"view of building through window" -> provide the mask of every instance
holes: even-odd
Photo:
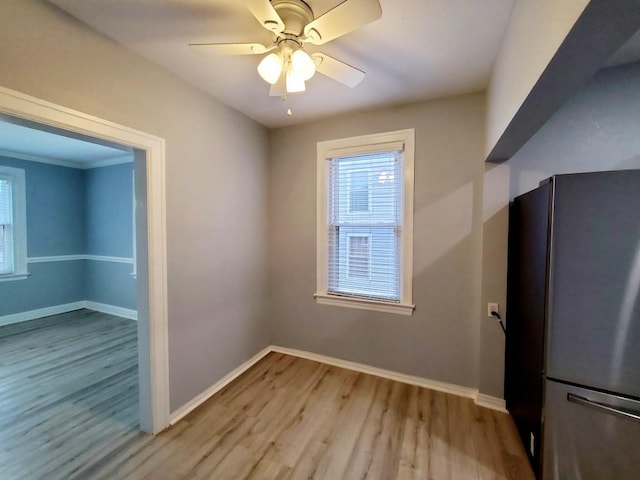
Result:
[[[393,151],[336,158],[330,160],[329,168],[328,203],[329,229],[328,233],[329,259],[329,292],[395,301],[400,300],[400,254],[402,211],[402,183],[395,180],[401,178],[402,159],[401,152]]]

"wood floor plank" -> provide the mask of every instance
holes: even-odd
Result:
[[[444,480],[452,480],[451,471],[452,458],[456,455],[451,446],[448,418],[451,413],[448,409],[447,400],[447,394],[439,392],[432,392],[431,397],[431,413],[432,417],[430,435],[430,441],[431,449],[430,453],[431,459],[429,466],[429,478]]]
[[[88,310],[80,310],[71,313],[0,327],[0,441],[6,454],[0,466],[0,478],[7,479],[71,478],[74,471],[82,468],[117,446],[122,438],[139,436],[138,427],[137,325],[132,321]]]
[[[86,310],[0,328],[0,479],[95,480],[174,480],[223,479],[244,480],[360,479],[443,480],[473,479],[488,480],[534,480],[510,416],[476,406],[471,400],[278,353],[271,353],[177,424],[154,437],[138,431],[137,326],[134,322]]]
[[[431,417],[430,411],[431,403],[429,396],[430,391],[411,385],[409,394],[408,407],[402,441],[402,448],[397,478],[401,480],[414,480],[427,478],[429,470],[430,448],[430,438],[429,434]]]

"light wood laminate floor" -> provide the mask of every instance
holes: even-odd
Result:
[[[0,432],[3,449],[0,478],[131,479],[163,480],[184,479],[381,479],[502,479],[529,480],[533,477],[513,424],[508,415],[478,407],[470,400],[281,354],[271,353],[248,371],[179,423],[156,437],[137,432],[131,403],[125,409],[129,413],[116,413],[130,395],[131,377],[120,387],[105,380],[107,390],[120,388],[123,393],[108,400],[109,409],[98,402],[93,406],[105,414],[94,426],[88,418],[93,411],[80,401],[69,400],[73,405],[60,407],[64,400],[53,400],[50,414],[36,421],[28,414],[35,408],[20,409],[28,418],[20,422],[14,412],[6,419],[4,406],[0,422],[14,425],[10,433]],[[7,341],[0,328],[0,366],[5,369]],[[57,365],[65,361],[52,360],[49,375],[60,378]],[[31,355],[20,368],[32,369],[39,355]],[[3,374],[0,401],[4,404],[7,393]],[[105,342],[96,342],[90,351]]]

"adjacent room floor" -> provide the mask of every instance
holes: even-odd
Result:
[[[129,439],[144,436],[138,429],[137,322],[88,310],[79,310],[72,312],[7,326],[0,327],[0,478],[4,480],[14,479],[69,478],[72,473],[126,443]]]
[[[0,478],[129,479],[356,479],[534,479],[510,416],[476,406],[471,400],[281,354],[272,353],[182,421],[156,437],[137,432],[136,323],[87,311],[0,328],[0,403],[2,407],[0,421]]]

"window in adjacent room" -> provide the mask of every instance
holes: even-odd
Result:
[[[315,296],[318,303],[338,305],[404,314],[412,314],[412,245],[414,129],[318,143],[317,292]]]
[[[24,170],[4,166],[0,166],[0,281],[24,279],[27,275],[26,236],[26,209],[25,176]]]

